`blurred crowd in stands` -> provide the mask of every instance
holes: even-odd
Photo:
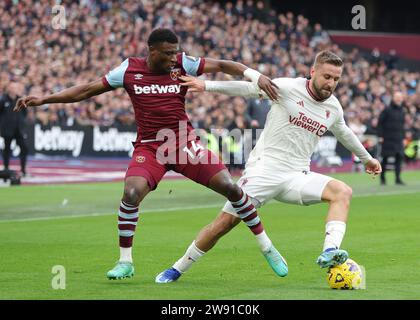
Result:
[[[235,60],[254,68],[270,77],[307,77],[316,52],[325,49],[330,49],[344,59],[344,72],[336,94],[344,109],[347,123],[358,136],[375,135],[379,115],[384,108],[389,105],[394,91],[401,91],[404,95],[404,104],[406,112],[405,127],[408,139],[420,139],[420,72],[398,69],[398,55],[395,51],[383,56],[377,49],[367,54],[354,48],[351,52],[345,52],[337,45],[331,42],[328,34],[319,23],[289,12],[278,12],[266,7],[262,1],[239,0],[222,4],[208,1],[188,0],[169,1],[163,0],[118,1],[98,0],[62,1],[66,17],[65,29],[53,30],[52,23],[51,1],[0,1],[0,94],[6,94],[9,82],[19,82],[21,95],[31,95],[40,96],[100,78],[130,56],[145,56],[147,52],[146,40],[150,32],[156,27],[165,27],[173,29],[179,37],[182,50],[191,55]],[[106,126],[135,125],[131,102],[122,88],[79,103],[47,105],[28,110],[28,121],[45,125],[101,125]],[[198,95],[188,94],[186,108],[194,127],[206,129],[223,128],[230,130],[236,128],[263,128],[270,101],[248,100],[207,93]],[[217,75],[216,79],[230,79],[223,75]]]

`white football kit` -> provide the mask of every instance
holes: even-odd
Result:
[[[311,157],[320,138],[329,129],[344,146],[355,154],[365,163],[372,158],[357,138],[345,123],[341,104],[334,95],[323,101],[316,101],[309,88],[309,81],[305,78],[277,78],[272,81],[279,87],[278,91],[279,97],[278,102],[274,102],[268,115],[264,129],[256,145],[250,154],[243,174],[237,184],[251,197],[255,207],[260,207],[270,200],[274,199],[282,202],[306,205],[320,202],[324,187],[333,178],[310,171],[310,163]],[[266,99],[266,94],[262,92],[256,84],[244,81],[206,81],[206,91],[217,92],[236,96],[257,97],[262,93]],[[228,201],[222,210],[236,216],[238,215]]]

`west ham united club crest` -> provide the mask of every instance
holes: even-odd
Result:
[[[170,72],[170,76],[173,81],[174,79],[174,81],[178,79],[179,76],[181,76],[181,69],[179,68],[175,68],[177,69],[172,69]]]
[[[145,156],[136,156],[136,162],[141,163],[145,162],[146,159]]]

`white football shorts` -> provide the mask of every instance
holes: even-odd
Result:
[[[237,183],[251,198],[252,202],[257,209],[272,199],[282,202],[301,205],[309,205],[322,202],[322,194],[325,187],[333,178],[318,173],[305,171],[289,172],[274,171],[268,173],[267,171],[255,166],[246,169]],[[228,200],[223,208],[223,211],[231,214],[237,216],[236,212]]]

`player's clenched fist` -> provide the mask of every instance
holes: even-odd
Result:
[[[375,176],[381,173],[382,171],[381,165],[379,161],[378,160],[373,158],[374,159],[369,160],[365,165],[366,172],[369,174],[373,174]]]

